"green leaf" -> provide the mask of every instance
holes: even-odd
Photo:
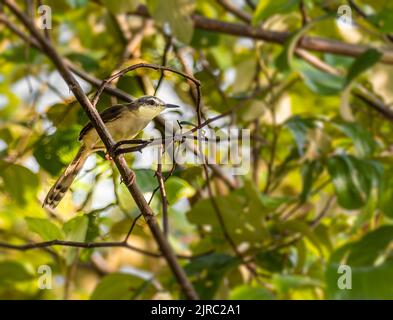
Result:
[[[104,277],[97,285],[94,290],[90,297],[90,300],[128,300],[137,298],[137,294],[140,288],[145,284],[146,280],[143,279],[130,274],[120,273],[114,273]]]
[[[220,43],[220,35],[217,33],[207,31],[199,29],[195,29],[193,33],[193,35],[192,40],[190,45],[195,48],[210,48],[216,46]]]
[[[101,0],[111,13],[117,15],[115,14],[120,14],[134,11],[137,7],[140,2],[141,1],[135,0],[115,0],[117,1],[109,0]]]
[[[262,212],[272,211],[266,204],[266,196],[263,195],[257,188],[253,182],[249,179],[245,179],[244,184],[244,189],[246,196],[249,201],[250,206],[249,210],[252,212],[257,212],[264,213]]]
[[[328,53],[324,53],[323,55],[324,61],[330,65],[335,68],[349,69],[349,68],[352,64],[354,60],[354,58],[352,57],[344,56]]]
[[[382,10],[380,10],[375,14],[369,15],[367,16],[367,20],[371,22],[378,30],[379,32],[384,33],[389,33],[393,32],[393,8],[382,8]],[[386,2],[387,4],[390,2]]]
[[[9,261],[5,260],[0,262],[0,284],[15,284],[13,283],[28,281],[34,279],[34,275],[29,272],[20,262],[14,261]]]
[[[349,251],[347,254],[346,260],[349,265],[354,266],[360,267],[364,266],[373,265],[377,261],[379,257],[385,254],[388,247],[393,240],[393,226],[383,226],[369,233],[364,235],[360,240],[352,244],[348,244]]]
[[[263,205],[266,211],[267,208],[267,210],[272,212],[273,211],[283,204],[288,202],[292,200],[294,198],[290,196],[273,197],[263,193],[259,193],[258,199],[259,198],[262,202]],[[256,188],[255,185],[254,188]]]
[[[179,200],[183,198],[191,197],[195,192],[194,188],[191,187],[188,183],[188,182],[182,179],[175,176],[174,176],[170,178],[169,178],[165,184],[165,188],[169,204],[173,204],[177,202]]]
[[[247,285],[243,285],[235,288],[231,291],[229,298],[231,300],[273,300],[274,298],[273,294],[266,289],[258,287],[252,287]]]
[[[54,134],[42,136],[35,145],[34,152],[35,157],[40,166],[52,175],[57,176],[69,162],[71,162],[77,151],[78,146],[77,139],[81,128],[74,127],[57,130]]]
[[[350,138],[351,138],[353,142],[357,152],[360,157],[367,157],[371,156],[376,149],[377,145],[369,131],[360,125],[356,123],[346,122],[335,122],[334,125],[336,127],[340,130]]]
[[[281,273],[284,268],[287,260],[285,255],[284,254],[277,251],[260,251],[262,252],[258,252],[255,256],[255,260],[258,266],[262,268],[267,271],[274,273],[274,272]]]
[[[312,129],[316,127],[314,120],[315,119],[308,118],[304,118],[297,116],[295,116],[291,118],[285,123],[285,125],[290,131],[292,135],[296,142],[299,154],[302,155],[304,154],[304,150],[307,140],[307,135],[310,129]]]
[[[3,179],[4,184],[4,188],[9,195],[15,200],[18,205],[25,206],[32,197],[35,196],[39,185],[39,181],[37,175],[25,167],[17,164],[13,164],[5,162],[0,160],[0,175]]]
[[[308,23],[286,40],[283,48],[280,54],[277,58],[276,63],[277,66],[280,71],[284,72],[292,68],[292,63],[294,52],[299,41],[316,23],[329,17],[332,15],[328,15],[314,20]]]
[[[302,202],[306,201],[310,194],[313,184],[321,173],[323,169],[321,162],[318,160],[314,160],[310,161],[306,161],[304,164],[301,169],[302,179],[302,191],[300,194],[300,201]]]
[[[238,258],[223,254],[215,253],[193,259],[190,263],[185,266],[185,270],[193,284],[201,299],[213,299],[215,294],[221,283],[223,278],[227,272],[237,266],[239,262]]]
[[[303,61],[298,59],[293,59],[293,64],[294,68],[299,71],[303,78],[305,83],[310,90],[317,94],[329,96],[338,94],[343,89],[345,82],[345,78],[323,72],[310,65]]]
[[[306,223],[302,221],[298,220],[291,220],[284,222],[277,225],[278,229],[286,234],[289,232],[292,234],[300,233],[300,234],[308,239],[319,251],[321,255],[323,254],[320,243],[318,238],[314,233],[313,229]]]
[[[86,6],[88,2],[88,0],[66,0],[69,5],[73,8],[80,8]]]
[[[273,284],[281,294],[285,294],[294,289],[305,289],[318,287],[322,287],[322,283],[315,279],[311,278],[307,276],[295,275],[287,275],[275,274],[273,277]]]
[[[142,192],[152,192],[158,185],[157,179],[156,179],[155,175],[155,171],[150,169],[138,169],[134,171],[136,175],[136,180]]]
[[[378,207],[383,211],[385,215],[393,219],[393,168],[391,168],[385,171],[383,176],[379,195]]]
[[[368,69],[376,63],[377,63],[382,55],[382,53],[375,49],[369,49],[364,52],[364,53],[357,57],[350,67],[347,74],[345,82],[345,86],[348,86],[355,78]]]
[[[24,45],[13,45],[6,48],[4,48],[0,54],[0,60],[4,60],[10,63],[10,62],[18,64],[19,63],[26,63],[26,58],[30,61],[32,61],[36,60],[39,54],[37,50],[33,47],[29,49],[28,56],[27,54]]]
[[[378,162],[359,159],[349,155],[337,155],[328,159],[327,165],[329,173],[332,178],[338,202],[343,208],[350,209],[357,209],[365,205],[369,197],[372,188],[378,186],[381,179],[383,168]]]
[[[88,226],[88,217],[85,215],[81,216],[78,216],[71,219],[64,224],[63,229],[63,230],[65,234],[65,239],[69,241],[85,241],[86,234]]]
[[[253,16],[252,23],[255,25],[269,17],[276,14],[288,13],[298,6],[299,0],[277,0],[273,1],[265,0],[260,0]]]
[[[67,129],[71,126],[76,122],[77,122],[79,105],[76,101],[75,103],[68,104],[62,103],[58,103],[50,107],[46,113],[48,119],[52,121],[53,125],[59,128],[63,129]]]
[[[85,242],[87,234],[88,227],[89,221],[88,216],[84,215],[82,216],[78,216],[73,218],[66,222],[63,226],[63,231],[65,234],[65,240],[70,241]],[[66,261],[67,265],[73,264],[72,263],[77,256],[78,248],[66,248],[67,253],[66,256]]]
[[[233,94],[236,94],[241,93],[247,91],[254,78],[254,72],[256,67],[256,63],[254,57],[250,58],[246,57],[240,61],[235,67],[236,75],[233,85],[233,91],[232,89]]]
[[[250,185],[246,187],[235,191],[226,196],[220,197],[215,197],[216,203],[222,216],[229,234],[236,243],[247,242],[252,246],[257,246],[270,238],[265,224],[264,217],[273,210],[263,204],[263,195],[258,195],[256,189],[252,190]],[[218,237],[222,238],[222,233],[219,221],[215,210],[210,199],[202,199],[195,204],[187,214],[187,218],[191,223],[202,226],[209,225],[213,227],[213,233]]]
[[[88,227],[86,233],[86,240],[87,242],[91,242],[94,241],[95,238],[99,236],[99,227],[97,221],[97,213],[93,211],[93,212],[87,214],[88,220]]]
[[[338,249],[331,255],[326,272],[327,292],[329,298],[334,299],[393,299],[393,284],[387,280],[393,278],[393,260],[389,254],[389,248],[393,240],[393,226],[383,226],[366,235],[358,241],[344,245]],[[351,279],[352,286],[351,290],[341,290],[338,286],[338,280],[343,274],[338,273],[338,269],[340,265],[346,265],[351,268]]]
[[[166,23],[169,25],[171,32],[177,39],[186,44],[190,43],[193,33],[193,23],[190,16],[194,9],[195,1],[193,0],[151,0],[147,2],[149,11],[156,22],[162,25]]]
[[[80,64],[84,70],[88,71],[90,72],[98,69],[99,68],[99,64],[97,60],[93,57],[89,55],[86,54],[73,52],[66,55],[67,58]],[[112,3],[117,3],[117,1],[116,1]]]
[[[60,239],[58,240],[64,239],[64,235],[62,231],[54,224],[47,219],[36,218],[26,217],[25,219],[30,230],[35,233],[41,236],[41,238],[45,241],[53,240],[56,239]]]

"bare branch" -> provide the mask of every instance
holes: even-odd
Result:
[[[165,237],[166,235],[167,238],[169,229],[168,224],[168,201],[167,199],[165,187],[164,180],[162,172],[162,165],[160,160],[157,166],[156,175],[158,183],[161,196],[162,204],[163,224],[163,230]],[[160,156],[163,152],[163,146],[161,145]]]
[[[108,150],[113,149],[114,141],[104,124],[99,114],[90,101],[62,58],[48,41],[41,34],[30,20],[18,7],[13,1],[7,0],[1,0],[13,13],[29,31],[42,48],[45,53],[52,61],[74,95],[85,111],[98,134]],[[156,220],[154,213],[147,203],[140,189],[135,182],[135,175],[133,171],[129,169],[123,156],[119,155],[113,159],[121,175],[124,182],[135,201],[139,209],[142,213],[162,253],[165,257],[169,265],[185,295],[189,299],[198,299],[198,295],[188,279],[184,271],[178,263],[172,249],[159,227]]]
[[[216,0],[224,9],[240,19],[241,20],[247,23],[249,23],[251,20],[252,19],[250,15],[247,13],[239,9],[228,0]]]
[[[226,22],[208,18],[203,16],[194,14],[192,18],[195,28],[232,35],[257,39],[272,43],[283,45],[292,34],[293,33],[267,30],[263,28],[255,27],[246,24]],[[340,41],[308,36],[304,36],[297,44],[299,48],[307,49],[313,51],[330,53],[347,56],[357,57],[372,47],[368,46],[345,43]],[[391,50],[380,48],[382,55],[380,62],[388,64],[393,64],[393,51]],[[132,14],[148,17],[150,16],[146,7],[141,4]]]
[[[71,247],[91,249],[92,248],[104,248],[119,247],[123,247],[144,255],[148,256],[152,258],[165,258],[162,254],[148,251],[131,245],[124,241],[120,242],[86,242],[68,241],[55,239],[50,241],[31,243],[23,244],[19,245],[2,242],[0,242],[0,248],[8,249],[12,250],[25,251],[46,248],[54,246],[58,246]],[[210,254],[212,252],[206,252],[199,255],[192,256],[184,255],[175,255],[179,259],[193,259],[201,256]]]

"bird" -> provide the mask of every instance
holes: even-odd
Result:
[[[101,118],[115,141],[132,139],[140,133],[148,124],[151,121],[163,111],[170,108],[179,108],[179,105],[169,104],[154,96],[144,96],[127,103],[114,105],[103,110],[100,114]],[[52,209],[56,208],[70,187],[75,178],[82,168],[89,155],[95,152],[106,149],[105,146],[91,122],[89,122],[80,130],[79,139],[81,145],[75,157],[56,181],[47,194],[43,203],[43,207],[47,207]]]

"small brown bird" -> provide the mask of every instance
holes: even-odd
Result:
[[[100,114],[102,119],[115,141],[131,139],[140,133],[147,125],[152,120],[164,110],[168,108],[176,108],[179,106],[165,103],[160,99],[153,96],[144,96],[130,103],[115,105],[106,109]],[[80,131],[79,140],[82,144],[77,154],[73,160],[68,166],[49,191],[42,205],[51,208],[55,208],[61,200],[77,175],[82,168],[86,160],[91,153],[101,150],[105,150],[105,147],[91,123],[89,123]]]

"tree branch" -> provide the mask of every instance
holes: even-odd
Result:
[[[169,229],[168,218],[168,203],[165,186],[164,180],[162,172],[162,168],[161,159],[160,159],[158,164],[157,165],[156,176],[161,196],[162,203],[163,225],[163,230],[165,237],[166,235],[167,238]],[[163,146],[161,145],[160,156],[163,152]]]
[[[250,22],[252,18],[251,17],[248,13],[243,11],[239,9],[229,1],[227,0],[216,0],[218,4],[220,4],[224,9],[240,19],[241,20],[247,23],[249,23]]]
[[[98,134],[108,150],[111,150],[115,143],[108,130],[105,126],[99,114],[90,101],[79,84],[70,71],[67,65],[59,55],[52,45],[45,39],[26,15],[19,9],[15,3],[9,0],[1,0],[25,26],[40,45],[48,57],[54,64],[74,95],[85,111]],[[135,174],[129,169],[123,156],[119,155],[113,159],[121,175],[124,182],[145,219],[163,255],[164,255],[184,294],[189,299],[198,299],[198,295],[188,279],[184,271],[178,263],[171,247],[160,229],[154,214],[152,210],[147,203],[139,187],[134,181]]]
[[[292,34],[293,33],[267,30],[263,28],[254,27],[246,24],[226,22],[218,20],[207,18],[203,16],[194,14],[192,18],[195,28],[232,35],[257,39],[272,43],[283,45]],[[316,37],[304,36],[297,45],[297,47],[313,51],[331,53],[340,55],[356,57],[360,55],[372,47],[369,46],[359,45],[345,43],[340,41]],[[382,54],[380,62],[388,64],[393,64],[393,51],[385,49],[378,49]],[[132,14],[148,17],[150,16],[146,7],[141,4]]]
[[[118,242],[84,242],[70,241],[54,239],[49,241],[30,243],[18,245],[2,242],[0,242],[0,248],[23,251],[46,248],[54,246],[60,246],[81,248],[85,248],[89,249],[94,248],[104,248],[119,247],[123,247],[144,255],[154,258],[163,258],[163,254],[148,251],[131,245],[124,241]],[[199,255],[191,256],[179,254],[175,256],[179,259],[193,259],[202,255],[206,255],[212,252],[207,252]]]

